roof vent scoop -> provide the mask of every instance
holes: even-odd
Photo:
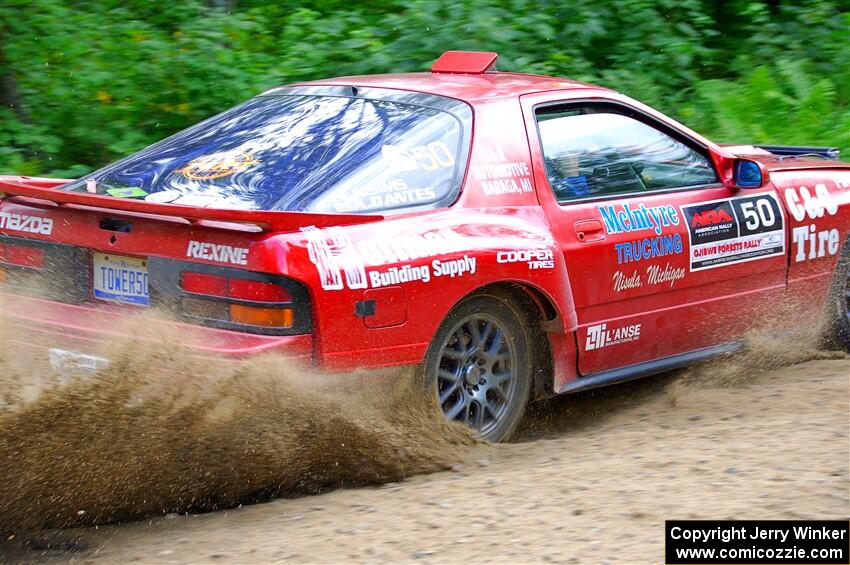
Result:
[[[446,51],[437,59],[431,67],[431,72],[436,73],[463,74],[481,74],[491,70],[495,71],[495,64],[498,57],[498,53],[490,52]]]

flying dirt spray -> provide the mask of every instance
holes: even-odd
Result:
[[[0,531],[15,532],[37,527],[103,523],[171,512],[210,510],[264,497],[313,493],[333,487],[397,481],[410,475],[444,469],[460,461],[477,443],[462,426],[448,423],[427,400],[412,375],[399,375],[391,386],[373,383],[372,374],[328,375],[293,366],[292,362],[273,355],[242,361],[195,357],[184,345],[188,336],[165,335],[155,320],[144,318],[131,322],[125,335],[157,336],[154,340],[124,339],[99,353],[113,362],[98,373],[71,377],[53,372],[45,356],[9,344],[9,326],[3,322],[0,355]]]

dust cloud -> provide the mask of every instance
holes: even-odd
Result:
[[[310,495],[333,488],[388,482],[453,467],[490,448],[475,441],[464,427],[447,422],[425,396],[414,374],[404,372],[325,375],[272,354],[240,361],[195,355],[191,333],[164,333],[159,313],[128,321],[121,334],[147,339],[126,338],[112,343],[98,354],[111,360],[109,367],[93,373],[54,372],[43,347],[24,348],[14,342],[14,330],[0,319],[0,533],[16,534],[41,528],[101,524],[170,513],[210,511],[277,496]],[[746,351],[653,379],[642,385],[628,385],[606,393],[592,392],[543,404],[544,410],[534,409],[520,441],[552,432],[603,426],[605,419],[655,398],[672,407],[691,398],[696,388],[710,395],[713,389],[747,386],[777,373],[776,369],[804,361],[846,358],[845,354],[823,348],[815,330],[777,336],[760,330],[746,335]]]
[[[413,375],[400,373],[378,379],[370,373],[331,376],[293,365],[291,361],[272,355],[240,361],[194,356],[185,345],[191,336],[165,334],[153,320],[143,318],[130,322],[125,334],[156,338],[119,340],[100,353],[112,363],[94,374],[57,374],[50,366],[44,350],[22,348],[9,342],[13,330],[0,319],[0,532],[122,521],[156,514],[207,511],[269,497],[309,494],[335,487],[381,483],[447,468],[463,460],[477,443],[462,426],[446,422],[426,398]]]
[[[741,387],[756,382],[777,370],[792,365],[813,361],[843,359],[848,358],[847,353],[833,348],[830,343],[825,343],[820,332],[807,330],[779,334],[765,330],[748,332],[743,339],[743,349],[682,370],[673,384],[678,387]]]

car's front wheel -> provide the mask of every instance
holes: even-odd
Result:
[[[829,307],[832,313],[832,327],[835,336],[845,350],[850,351],[850,241],[844,251],[837,264],[831,301]]]
[[[495,442],[506,440],[516,429],[523,415],[528,401],[532,375],[532,330],[526,314],[520,311],[510,300],[497,295],[477,295],[463,301],[448,316],[439,329],[426,355],[425,366],[426,387],[432,391],[443,414],[449,419],[463,423],[474,429],[480,437]]]

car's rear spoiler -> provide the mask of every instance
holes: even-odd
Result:
[[[173,204],[154,203],[141,200],[125,199],[102,195],[56,190],[54,188],[72,181],[67,180],[14,176],[0,176],[0,196],[18,196],[50,202],[58,206],[80,206],[150,215],[183,218],[189,223],[204,224],[211,222],[218,222],[257,225],[264,231],[290,231],[307,226],[322,227],[372,222],[384,219],[379,215],[326,214],[299,212],[286,212],[207,208]]]
[[[798,146],[764,145],[755,145],[753,146],[769,152],[775,155],[786,156],[816,156],[830,160],[839,160],[839,148],[824,147]]]

